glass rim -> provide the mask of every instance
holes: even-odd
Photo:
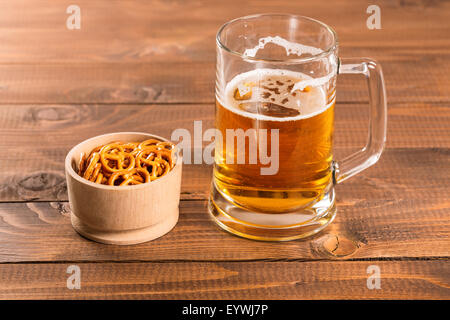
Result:
[[[261,14],[257,14],[240,17],[231,20],[223,24],[219,29],[216,35],[216,43],[218,47],[226,51],[231,54],[238,56],[247,61],[261,62],[272,63],[301,63],[313,61],[324,57],[335,51],[338,46],[338,38],[336,33],[333,28],[322,22],[313,18],[305,16],[292,14],[274,13],[265,13]],[[269,16],[275,17],[276,16],[288,18],[294,18],[298,20],[307,20],[314,23],[318,24],[326,29],[332,36],[333,40],[332,44],[320,53],[310,56],[303,58],[272,59],[264,59],[247,56],[242,53],[232,50],[223,43],[220,38],[222,33],[227,27],[236,22],[246,20],[258,18],[263,17],[271,17]]]

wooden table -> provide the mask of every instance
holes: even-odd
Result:
[[[367,8],[372,2],[352,0],[334,2],[289,0],[271,1],[137,1],[33,1],[16,0],[0,2],[0,298],[65,298],[233,299],[450,298],[449,238],[450,224],[450,3],[446,1],[402,0],[376,2],[381,8],[381,31],[366,28]],[[323,232],[306,240],[278,243],[255,242],[232,236],[218,228],[209,218],[206,207],[212,168],[207,165],[188,165],[184,167],[179,222],[173,231],[158,240],[134,246],[103,245],[81,238],[70,225],[63,161],[69,149],[82,140],[103,133],[132,130],[151,132],[168,138],[175,128],[193,129],[193,121],[201,119],[205,128],[214,126],[215,33],[222,23],[236,17],[259,12],[286,12],[314,17],[334,27],[340,37],[340,56],[368,56],[378,60],[384,68],[389,107],[387,146],[381,159],[375,166],[337,187],[339,213],[334,223]],[[336,113],[336,158],[341,158],[361,147],[366,137],[368,113],[366,83],[359,77],[339,76]],[[81,30],[68,30],[66,8],[74,2],[81,8]],[[70,264],[81,268],[81,290],[69,290],[66,286]],[[367,267],[377,265],[381,272],[381,289],[367,289]]]

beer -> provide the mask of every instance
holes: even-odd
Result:
[[[308,207],[320,200],[330,184],[332,177],[332,146],[334,118],[334,95],[328,97],[321,86],[297,86],[312,79],[303,73],[277,69],[258,69],[240,74],[233,78],[216,98],[216,127],[225,139],[229,130],[255,130],[245,137],[245,148],[239,151],[237,142],[230,151],[226,143],[216,144],[214,176],[215,187],[224,197],[239,207],[257,212],[270,213],[285,213]],[[255,143],[258,154],[261,148],[268,150],[276,150],[278,159],[277,171],[267,175],[261,174],[261,169],[268,166],[258,158],[256,163],[249,161],[252,155],[250,139]],[[272,146],[274,130],[278,130],[278,146]],[[245,163],[238,161],[239,152],[245,152]],[[266,139],[259,139],[260,134],[267,134]],[[266,142],[267,146],[261,145],[261,141]]]
[[[367,58],[339,59],[336,34],[332,28],[317,20],[301,16],[277,14],[262,14],[238,18],[224,24],[219,30],[216,37],[216,116],[214,172],[208,206],[211,217],[221,228],[236,235],[256,240],[275,241],[286,241],[306,237],[317,233],[331,223],[336,215],[336,201],[335,184],[340,183],[374,164],[382,153],[386,135],[386,98],[382,72],[379,64]],[[334,110],[338,74],[364,74],[369,86],[370,114],[369,134],[366,147],[340,161],[334,160],[332,148],[333,144]],[[205,137],[211,137],[212,129]]]

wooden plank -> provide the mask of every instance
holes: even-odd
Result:
[[[32,5],[25,0],[0,3],[0,180],[0,299],[62,298],[241,299],[336,299],[342,298],[449,299],[450,190],[450,108],[449,24],[450,2],[411,0],[377,2],[382,11],[382,30],[370,31],[365,26],[367,3],[355,0],[340,1],[327,10],[323,2],[248,1],[244,7],[238,0],[226,1],[76,1],[82,11],[82,30],[68,31],[65,26],[67,0],[56,3],[45,1]],[[283,243],[270,243],[251,241],[232,236],[218,228],[209,218],[206,207],[212,168],[206,165],[184,166],[180,221],[173,231],[158,240],[135,246],[120,247],[97,244],[81,237],[71,228],[63,172],[63,159],[70,147],[83,139],[102,133],[127,130],[148,131],[168,137],[176,127],[192,130],[193,120],[202,119],[204,130],[213,125],[215,32],[224,21],[250,13],[280,11],[311,15],[335,27],[340,37],[341,56],[369,56],[379,60],[384,68],[390,106],[387,150],[377,165],[337,188],[338,216],[329,228],[308,240]],[[336,127],[336,155],[338,159],[361,146],[366,136],[367,109],[361,103],[367,100],[367,89],[360,77],[339,77],[338,103]],[[82,290],[66,289],[67,266],[78,264],[82,272]],[[381,290],[368,290],[366,283],[368,265],[378,265],[381,270]]]
[[[393,187],[388,189],[389,181],[383,186],[378,185],[380,180],[370,179],[371,188],[366,180],[362,178],[356,183],[338,188],[338,214],[334,222],[324,231],[306,240],[281,243],[252,241],[233,236],[217,227],[208,214],[206,201],[182,201],[180,205],[180,218],[176,227],[169,233],[163,237],[154,241],[134,246],[116,246],[99,244],[80,237],[71,227],[69,216],[70,209],[68,202],[0,203],[0,262],[39,262],[47,261],[62,262],[66,261],[81,262],[100,261],[185,261],[312,260],[367,259],[410,257],[419,257],[423,258],[448,256],[450,243],[450,224],[449,220],[450,202],[448,195],[427,194],[427,199],[413,198],[410,193],[401,194],[403,190]],[[398,189],[399,193],[393,194],[393,189]]]
[[[210,105],[195,105],[25,105],[21,106],[9,105],[0,106],[0,145],[0,201],[46,200],[51,201],[67,199],[65,187],[64,167],[63,163],[66,154],[72,146],[87,138],[104,133],[130,130],[148,132],[170,138],[174,129],[184,128],[193,134],[193,122],[201,118],[204,130],[213,126],[214,120],[214,107]],[[450,146],[450,137],[447,133],[450,129],[450,108],[445,104],[393,104],[389,109],[387,150],[377,165],[362,175],[369,179],[376,179],[377,176],[399,178],[398,182],[392,179],[394,185],[407,185],[414,197],[422,197],[424,193],[414,194],[414,186],[420,187],[428,193],[442,192],[449,182],[443,178],[448,176],[449,163],[446,151]],[[367,134],[367,107],[359,104],[337,105],[336,112],[336,158],[341,159],[364,145]],[[182,199],[205,199],[208,193],[211,176],[211,167],[205,164],[200,165],[186,165],[183,170],[182,191]],[[389,150],[394,148],[415,148],[412,150]],[[411,163],[415,163],[417,167],[411,167]]]
[[[43,1],[32,5],[26,0],[0,2],[0,38],[2,42],[0,61],[9,63],[75,62],[159,61],[213,61],[215,57],[215,35],[220,26],[231,19],[250,14],[269,12],[284,12],[309,16],[323,21],[336,29],[342,48],[361,50],[367,48],[389,50],[399,56],[417,49],[419,53],[447,52],[450,45],[449,33],[450,5],[449,1],[425,1],[417,0],[395,1],[385,0],[377,2],[381,9],[382,30],[369,30],[366,25],[368,3],[356,0],[338,1],[331,6],[323,1],[298,2],[287,0],[271,1],[247,0],[244,7],[240,0],[220,1],[201,0],[187,1],[147,1],[143,0],[117,1],[100,1],[78,0],[77,4],[81,10],[81,30],[68,30],[66,26],[66,8],[73,3],[69,0],[55,2]]]
[[[82,30],[71,31],[66,28],[66,8],[72,3],[67,0],[56,3],[46,1],[30,7],[26,0],[0,3],[0,38],[2,42],[0,53],[0,103],[210,103],[214,100],[215,54],[215,34],[221,24],[232,18],[257,12],[278,12],[280,7],[286,12],[309,15],[332,25],[339,35],[340,56],[369,56],[380,61],[384,68],[390,102],[449,101],[450,71],[448,62],[450,45],[449,33],[450,3],[442,1],[378,1],[382,10],[382,30],[369,30],[366,26],[368,4],[355,0],[334,3],[332,10],[324,8],[323,1],[298,4],[289,0],[274,1],[248,1],[244,7],[236,0],[226,2],[201,0],[185,2],[132,0],[125,3],[118,1],[95,1],[81,0],[77,2],[82,11]],[[348,76],[339,80],[338,99],[344,102],[367,101],[367,89],[362,81],[351,81]],[[414,22],[405,27],[404,21]]]
[[[214,60],[202,62],[99,63],[23,64],[0,64],[0,104],[74,104],[97,103],[122,104],[155,103],[214,103],[215,64]],[[351,52],[343,56],[370,56],[378,59],[383,68],[389,102],[450,102],[450,94],[447,89],[450,85],[450,66],[447,62],[450,58],[450,54],[427,55],[426,59],[420,54],[401,56],[373,56],[368,50],[360,53]],[[337,101],[342,102],[364,102],[368,100],[367,84],[362,76],[340,75],[338,79]]]
[[[110,103],[114,104],[127,103],[171,103],[214,102],[214,63],[188,63],[173,62],[175,63],[135,63],[99,64],[95,63],[61,64],[32,64],[28,65],[18,64],[10,65],[4,64],[0,66],[0,103]]]
[[[63,200],[67,199],[65,185],[63,161],[70,148],[88,137],[110,132],[127,131],[134,131],[151,132],[155,134],[170,138],[173,130],[177,128],[185,128],[193,133],[193,121],[201,117],[205,129],[213,126],[213,105],[203,105],[143,106],[73,105],[36,105],[32,106],[1,106],[1,149],[4,153],[0,155],[0,186],[0,194],[7,197],[9,201],[24,199],[46,200],[58,199]],[[186,165],[183,169],[183,195],[187,198],[198,198],[200,193],[203,199],[211,177],[211,167],[206,165]],[[197,189],[200,184],[201,190]]]
[[[81,272],[81,290],[67,290],[67,269],[72,263],[56,264],[0,264],[0,299],[194,299],[376,299],[450,299],[450,276],[448,259],[430,261],[363,261],[341,262],[298,262],[206,263],[122,263],[78,264]],[[372,265],[377,265],[380,269],[380,289],[367,289],[367,268]]]

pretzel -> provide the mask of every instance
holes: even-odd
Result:
[[[170,142],[162,141],[164,142],[159,142],[157,145],[157,146],[167,150],[171,150],[170,151],[174,149],[175,148],[174,144],[173,144]]]
[[[82,177],[85,170],[86,156],[86,154],[84,153],[82,153],[80,159],[78,166],[78,174]]]
[[[86,169],[83,174],[83,177],[86,179],[90,180],[91,177],[94,171],[96,165],[97,165],[100,158],[100,157],[99,153],[95,152],[93,152],[89,157],[87,162],[88,164]]]
[[[133,185],[151,182],[167,174],[175,165],[174,159],[175,147],[171,142],[153,139],[149,139],[141,142],[126,142],[116,141],[93,149],[87,157],[85,153],[81,154],[78,166],[78,174],[91,182],[113,186],[120,186]]]
[[[108,180],[108,185],[115,185],[115,183],[118,178],[122,178],[122,182],[119,184],[120,186],[132,184],[138,184],[145,183],[150,181],[150,175],[148,171],[144,169],[138,168],[134,168],[134,169],[126,171],[122,171],[116,172],[111,175]]]
[[[161,142],[161,141],[154,139],[150,139],[146,140],[140,143],[138,146],[139,149],[143,149],[150,146],[155,146],[159,143]]]

